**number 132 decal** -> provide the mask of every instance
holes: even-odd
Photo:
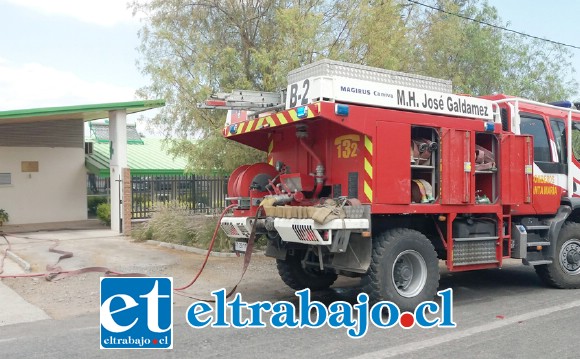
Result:
[[[337,149],[337,154],[339,159],[353,158],[357,157],[358,153],[358,144],[360,141],[360,135],[352,134],[340,136],[335,139],[334,144]]]

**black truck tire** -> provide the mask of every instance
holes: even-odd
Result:
[[[303,268],[301,262],[303,256],[303,252],[297,252],[292,255],[288,254],[285,260],[277,259],[277,266],[278,272],[281,278],[286,285],[295,290],[301,290],[309,287],[312,291],[327,289],[335,282],[338,277],[336,273],[320,271],[318,268]]]
[[[373,238],[372,259],[367,273],[362,280],[363,291],[367,293],[372,304],[381,301],[390,301],[398,305],[401,311],[414,311],[415,307],[423,301],[432,300],[436,294],[439,283],[439,276],[438,259],[434,247],[427,237],[415,230],[401,228],[386,231]]]
[[[567,222],[561,230],[555,244],[555,256],[550,264],[538,265],[534,267],[539,277],[547,284],[553,287],[564,289],[575,289],[580,288],[580,223]]]

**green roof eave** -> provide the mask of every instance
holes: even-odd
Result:
[[[99,143],[100,144],[104,143],[108,143],[111,142],[107,139],[97,139],[99,138],[94,139],[91,138],[89,142]],[[141,140],[127,140],[127,144],[139,144],[141,145],[145,143]]]
[[[147,169],[130,169],[131,175],[133,176],[138,175],[136,176],[153,175],[184,175],[186,172],[183,170],[161,169],[157,170]]]
[[[71,119],[81,119],[84,121],[90,121],[109,117],[108,112],[116,110],[126,110],[128,115],[134,113],[165,106],[165,100],[158,99],[156,100],[146,100],[125,102],[94,104],[71,106],[27,109],[4,111],[0,111],[0,123],[6,122],[12,119],[28,120],[33,121],[48,120]]]
[[[105,178],[110,176],[109,161],[108,157],[100,156],[93,156],[85,155],[85,166],[88,172],[92,173],[100,177]]]
[[[130,169],[131,175],[134,176],[180,176],[188,173],[183,170],[173,169]],[[99,167],[90,161],[86,160],[85,162],[85,166],[88,172],[96,175],[101,178],[110,178],[110,168],[105,168]]]
[[[181,176],[187,173],[183,171],[171,170],[150,170],[134,169],[130,169],[131,176]],[[100,178],[109,178],[110,174],[109,169],[101,169],[96,172],[90,170],[87,165],[88,173],[94,173]]]

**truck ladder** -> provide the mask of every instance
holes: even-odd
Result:
[[[275,111],[284,109],[285,99],[285,92],[265,92],[245,90],[235,90],[230,93],[216,93],[211,95],[210,98],[201,103],[196,104],[199,109],[214,109],[237,110],[244,110],[253,112],[253,114],[257,114],[270,111]]]

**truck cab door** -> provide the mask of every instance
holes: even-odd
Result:
[[[567,171],[565,163],[560,162],[560,158],[565,161],[566,157],[564,150],[566,142],[562,140],[562,130],[565,137],[565,126],[561,127],[557,120],[552,124],[541,115],[522,112],[520,115],[521,120],[520,125],[520,133],[533,136],[533,160],[534,158],[532,200],[534,209],[538,214],[549,213],[554,213],[560,205],[562,195],[566,187],[567,179]]]
[[[580,121],[572,120],[572,143],[570,144],[572,147],[572,151],[571,168],[569,169],[569,173],[572,178],[573,185],[572,188],[572,194],[568,197],[580,197]]]

